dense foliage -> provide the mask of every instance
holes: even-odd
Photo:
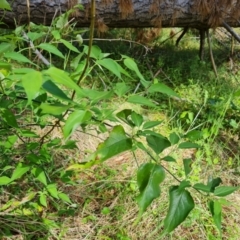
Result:
[[[76,30],[73,24],[67,23],[70,11],[55,19],[51,27],[39,26],[30,23],[27,34],[23,26],[18,27],[12,32],[7,31],[0,37],[0,114],[1,118],[0,127],[0,144],[1,164],[0,187],[2,198],[1,215],[26,216],[41,218],[46,227],[54,225],[54,221],[44,216],[54,208],[60,211],[59,205],[67,211],[77,209],[77,203],[70,198],[64,187],[76,185],[75,174],[80,171],[86,171],[90,168],[126,151],[134,152],[140,150],[148,155],[148,161],[140,165],[137,171],[137,179],[138,193],[136,200],[139,207],[139,215],[135,222],[136,225],[141,219],[143,214],[155,199],[161,197],[161,188],[167,173],[174,177],[175,182],[169,189],[169,206],[160,235],[163,236],[170,233],[185,220],[198,202],[194,199],[195,195],[200,193],[205,199],[206,204],[220,233],[222,229],[221,225],[222,207],[226,203],[224,197],[236,191],[238,187],[221,185],[222,181],[220,176],[209,176],[207,182],[202,182],[191,178],[193,158],[184,158],[182,164],[182,176],[171,173],[166,163],[175,164],[178,160],[172,154],[180,149],[199,149],[201,141],[204,137],[202,131],[189,128],[186,132],[174,131],[163,134],[157,129],[161,128],[162,121],[145,119],[143,115],[135,110],[128,108],[121,109],[109,107],[109,103],[119,98],[129,103],[143,106],[147,109],[160,110],[158,101],[153,97],[157,94],[161,94],[163,99],[171,98],[181,100],[181,96],[157,78],[150,80],[144,76],[135,60],[125,55],[112,56],[108,53],[104,53],[97,45],[84,45],[81,34],[87,30]],[[75,141],[70,139],[76,130],[80,129],[87,132],[92,126],[99,133],[107,135],[94,152],[87,155],[86,159],[57,162],[56,153],[64,154],[68,150],[78,151]],[[191,111],[182,114],[180,120],[187,116],[193,122]],[[6,1],[0,1],[0,8],[8,8]],[[239,95],[239,91],[235,91],[235,96]],[[59,135],[54,137],[56,130]],[[9,231],[4,234],[13,234]],[[76,36],[74,40],[71,36]]]

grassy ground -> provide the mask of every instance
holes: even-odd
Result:
[[[217,32],[212,36],[214,49],[214,54],[219,76],[217,80],[213,72],[207,48],[205,50],[205,62],[198,62],[198,37],[190,33],[183,39],[178,48],[173,45],[175,40],[171,39],[162,44],[169,36],[171,30],[165,30],[159,38],[144,57],[145,50],[128,44],[108,46],[104,45],[108,50],[113,49],[117,52],[125,48],[139,61],[141,71],[150,78],[154,75],[163,82],[172,86],[184,99],[183,103],[174,100],[166,101],[156,94],[155,99],[162,102],[162,112],[156,112],[143,109],[138,110],[148,117],[154,119],[164,119],[165,123],[164,132],[169,132],[174,129],[180,132],[195,128],[204,132],[205,139],[202,143],[204,147],[197,152],[191,151],[183,151],[175,153],[177,157],[179,167],[167,165],[172,171],[181,177],[181,159],[191,157],[195,158],[192,179],[206,181],[208,176],[221,176],[225,185],[239,185],[238,171],[239,161],[239,145],[238,141],[239,119],[239,111],[232,110],[230,106],[232,102],[239,107],[239,98],[231,95],[233,91],[239,88],[238,75],[239,62],[236,56],[230,56],[229,48],[224,48],[220,45],[229,46],[229,42],[226,37],[217,42]],[[158,239],[163,226],[163,220],[168,207],[167,198],[167,187],[176,184],[175,180],[169,176],[162,188],[162,195],[147,211],[138,225],[133,225],[138,213],[138,209],[134,198],[137,194],[136,175],[137,164],[147,161],[148,157],[139,152],[135,158],[130,154],[125,154],[108,161],[103,167],[95,167],[86,177],[86,173],[81,175],[85,182],[77,191],[80,196],[83,191],[85,198],[79,210],[79,215],[74,217],[74,221],[66,219],[65,224],[68,229],[65,239],[125,239]],[[227,199],[232,203],[224,208],[223,219],[223,234],[221,238],[211,218],[204,200],[200,195],[196,195],[196,201],[200,203],[183,224],[172,234],[163,239],[239,239],[240,214],[239,193],[237,192]],[[235,46],[235,51],[238,52],[238,46]],[[232,62],[229,67],[230,58]]]
[[[183,174],[182,170],[182,158],[194,158],[193,169],[190,178],[194,181],[202,180],[206,182],[208,176],[221,177],[224,184],[236,186],[240,185],[239,174],[239,149],[239,122],[240,102],[239,95],[233,93],[240,88],[238,70],[240,66],[238,56],[239,46],[235,46],[234,55],[230,55],[230,42],[226,35],[220,38],[217,32],[212,35],[215,59],[218,71],[218,80],[214,75],[206,46],[204,63],[198,61],[198,37],[192,33],[187,34],[180,43],[178,48],[174,46],[175,37],[166,41],[169,37],[171,30],[163,30],[160,38],[147,45],[147,49],[128,42],[115,43],[97,42],[103,48],[103,52],[112,52],[130,55],[139,61],[139,68],[146,78],[152,79],[154,75],[158,80],[172,87],[182,97],[181,101],[174,99],[167,99],[157,94],[152,96],[162,106],[157,111],[139,107],[135,109],[146,118],[153,120],[163,120],[163,127],[155,129],[162,133],[169,133],[173,130],[182,133],[195,129],[202,131],[203,137],[199,143],[203,146],[199,151],[182,150],[174,153],[177,160],[177,165],[165,164],[168,168],[180,178]],[[168,204],[168,187],[177,183],[169,174],[163,184],[161,197],[153,203],[143,216],[141,221],[136,225],[134,223],[138,214],[138,209],[135,198],[138,193],[136,181],[136,172],[138,165],[149,160],[149,157],[139,150],[135,156],[131,153],[126,153],[109,160],[101,166],[96,166],[86,171],[76,173],[72,178],[78,183],[73,186],[61,186],[76,204],[75,208],[70,208],[66,211],[52,209],[52,214],[43,217],[53,220],[45,225],[35,219],[31,221],[21,218],[13,220],[0,217],[0,221],[4,226],[9,227],[16,232],[14,239],[22,239],[32,232],[31,225],[38,224],[40,231],[31,239],[47,239],[53,239],[126,240],[158,239],[163,227],[163,220],[166,215]],[[194,193],[195,200],[198,204],[188,217],[185,222],[170,235],[162,239],[176,240],[225,239],[238,240],[240,235],[240,197],[239,191],[226,198],[231,203],[223,209],[223,237],[220,236],[207,209],[205,199],[199,194]],[[69,152],[55,153],[56,161],[63,166],[73,160],[81,161],[83,150],[94,151],[99,141],[91,135],[86,136],[82,133],[77,133],[72,137],[80,140],[78,145],[80,152]],[[120,98],[109,104],[113,106],[124,104]],[[134,33],[127,31],[123,34],[133,37]],[[41,229],[41,226],[49,225],[49,229]],[[174,29],[176,33],[180,29]],[[5,237],[1,239],[13,239]]]

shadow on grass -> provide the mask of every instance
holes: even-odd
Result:
[[[0,218],[0,238],[3,239],[24,239],[28,240],[37,239],[49,239],[50,233],[51,225],[47,226],[46,221],[44,224],[44,219],[41,218],[36,216],[34,217],[23,216],[5,215],[1,215]]]
[[[106,41],[95,41],[94,44],[98,45],[102,50],[104,52],[108,52],[113,54],[110,56],[118,60],[121,54],[125,54],[133,58],[138,62],[138,66],[141,72],[145,73],[150,70],[155,74],[160,68],[168,74],[170,74],[168,78],[172,78],[172,84],[177,85],[183,83],[185,83],[188,79],[192,79],[198,81],[200,80],[207,83],[214,78],[213,70],[208,49],[207,42],[204,51],[204,61],[200,62],[198,55],[198,50],[199,44],[196,40],[192,43],[180,45],[179,47],[176,47],[173,42],[169,41],[162,45],[151,47],[146,53],[146,49],[142,46],[133,43],[123,42],[122,41],[116,42],[117,41],[112,42],[106,39]],[[225,48],[221,48],[216,46],[213,51],[214,58],[217,68],[221,68],[225,66],[226,63],[229,59],[229,50]]]

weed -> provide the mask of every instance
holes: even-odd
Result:
[[[232,212],[225,197],[231,193],[235,194],[239,184],[235,178],[229,176],[229,166],[238,165],[237,157],[239,148],[233,149],[228,132],[232,132],[232,141],[235,141],[239,125],[237,121],[239,112],[239,91],[237,81],[231,76],[231,82],[226,83],[226,66],[218,62],[220,69],[218,83],[212,74],[208,61],[200,64],[196,56],[195,40],[191,42],[184,40],[177,50],[172,41],[160,46],[161,50],[148,52],[149,48],[144,47],[145,59],[142,66],[140,62],[144,55],[140,44],[129,47],[133,53],[132,57],[120,54],[121,46],[117,46],[113,55],[92,44],[94,23],[89,34],[90,42],[89,46],[75,47],[71,37],[74,30],[74,23],[65,29],[70,11],[54,19],[52,27],[32,26],[32,32],[25,33],[23,27],[17,28],[10,38],[6,37],[0,45],[1,100],[0,109],[1,120],[0,125],[0,153],[3,160],[0,165],[1,205],[2,226],[0,235],[15,237],[18,233],[26,238],[51,239],[56,235],[61,238],[72,239],[169,239],[213,238],[217,239],[222,236],[231,236],[231,228],[227,228],[226,220],[222,220],[222,209]],[[228,148],[232,151],[226,154],[227,164],[221,158]],[[38,60],[32,57],[32,52],[38,55]],[[156,35],[151,30],[149,39]],[[77,41],[80,45],[83,39],[78,37]],[[135,61],[136,53],[141,53]],[[217,144],[220,138],[223,144]],[[224,172],[219,172],[224,165]],[[28,41],[30,48],[25,45]]]

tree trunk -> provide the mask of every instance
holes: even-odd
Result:
[[[223,25],[223,19],[230,26],[235,27],[240,26],[240,22],[236,20],[235,9],[240,7],[239,0],[231,1],[232,5],[227,8],[221,5],[221,11],[219,11],[217,2],[223,0],[213,0],[209,1],[203,0],[96,0],[96,25],[99,27],[107,25],[108,27],[125,28],[132,27],[130,28],[151,27],[191,27],[201,29]],[[2,27],[7,27],[11,28],[15,27],[15,23],[18,25],[25,24],[29,22],[46,25],[50,25],[53,19],[60,14],[65,12],[73,7],[79,1],[77,0],[8,0],[12,8],[12,11],[1,11],[1,22],[7,25],[2,25]],[[76,18],[78,27],[85,27],[90,25],[90,16],[89,12],[90,6],[90,0],[82,0],[81,3],[85,9],[81,10],[77,10],[72,14],[70,18]],[[210,8],[205,6],[210,3],[217,5]],[[30,7],[28,10],[28,1],[30,3]]]

